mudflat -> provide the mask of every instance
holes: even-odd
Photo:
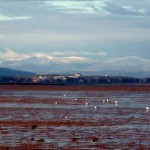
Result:
[[[62,150],[91,149],[100,150],[125,149],[150,150],[149,142],[150,140],[149,133],[150,117],[150,111],[145,109],[150,103],[150,85],[0,85],[0,150]]]
[[[136,92],[140,91],[150,92],[150,84],[134,84],[116,85],[111,84],[109,85],[0,85],[0,90],[13,90],[24,91],[29,90],[52,91],[123,91]]]

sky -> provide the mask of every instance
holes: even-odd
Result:
[[[17,69],[39,73],[47,73],[58,72],[75,71],[80,72],[85,71],[89,71],[93,72],[106,70],[110,72],[115,71],[124,72],[122,71],[133,72],[146,72],[150,71],[150,0],[81,0],[32,0],[28,1],[24,0],[0,0],[0,67],[5,67],[15,69]]]

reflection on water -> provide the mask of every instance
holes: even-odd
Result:
[[[149,149],[150,133],[150,112],[145,109],[146,105],[148,108],[150,105],[150,93],[144,92],[103,92],[63,91],[4,91],[0,91],[0,107],[1,111],[0,116],[0,122],[7,121],[52,121],[57,122],[61,121],[65,122],[79,122],[83,121],[88,122],[83,125],[77,126],[72,123],[72,126],[62,125],[54,126],[46,125],[48,126],[43,125],[39,126],[36,130],[32,130],[23,125],[15,126],[6,126],[0,125],[0,146],[14,146],[21,145],[21,143],[31,143],[31,137],[32,139],[32,143],[36,143],[40,137],[44,139],[44,141],[41,148],[45,149],[51,146],[59,148],[63,147],[78,148],[95,148],[100,144],[109,145],[108,149],[123,148],[127,148],[130,146],[135,149],[142,145]],[[117,99],[118,103],[114,104]],[[94,109],[95,106],[98,109]]]
[[[118,100],[118,102],[116,105],[116,106],[123,107],[142,108],[148,105],[150,101],[150,93],[144,92],[86,92],[80,91],[82,92],[72,91],[52,91],[54,92],[48,91],[7,91],[0,91],[0,96],[8,96],[15,97],[16,100],[21,100],[22,97],[31,97],[43,99],[50,98],[56,98],[67,99],[71,101],[77,99],[83,99],[91,103],[91,105],[97,104],[95,105],[99,106],[100,105],[101,107],[101,103],[104,99],[105,102],[102,104],[106,104],[108,105],[103,105],[103,107],[111,107],[113,106],[109,104],[115,103],[115,100]],[[13,104],[12,107],[21,107],[21,105]],[[45,106],[40,104],[40,106],[44,108],[44,107]],[[29,106],[34,108],[34,105]],[[3,104],[3,106],[1,105],[0,107],[5,107]],[[109,101],[107,102],[106,100],[108,99]],[[64,98],[64,94],[66,95]],[[35,107],[37,107],[36,105]],[[45,108],[47,108],[46,106]],[[7,107],[7,104],[6,105]],[[9,108],[9,105],[8,106]]]

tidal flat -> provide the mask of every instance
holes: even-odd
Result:
[[[49,86],[13,85],[0,85],[0,149],[7,150],[32,150],[30,149],[39,150],[59,149],[68,150],[85,149],[96,150],[129,149],[146,150],[150,150],[149,140],[150,142],[150,111],[145,109],[150,106],[150,87],[147,85],[106,85],[100,86],[96,85],[80,86],[75,85],[73,86]]]

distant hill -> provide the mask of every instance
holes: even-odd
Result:
[[[32,76],[37,75],[35,73],[23,71],[16,70],[5,68],[0,68],[0,76]]]
[[[121,77],[120,76],[124,77],[128,77],[143,78],[149,78],[150,76],[150,71],[148,72],[149,71],[145,72],[134,72],[120,71],[113,71],[107,70],[109,71],[94,71],[96,72],[92,71],[94,72],[90,71],[86,71],[80,72],[82,75],[87,76],[103,76],[107,75],[110,76],[114,76],[119,77],[117,76]]]

